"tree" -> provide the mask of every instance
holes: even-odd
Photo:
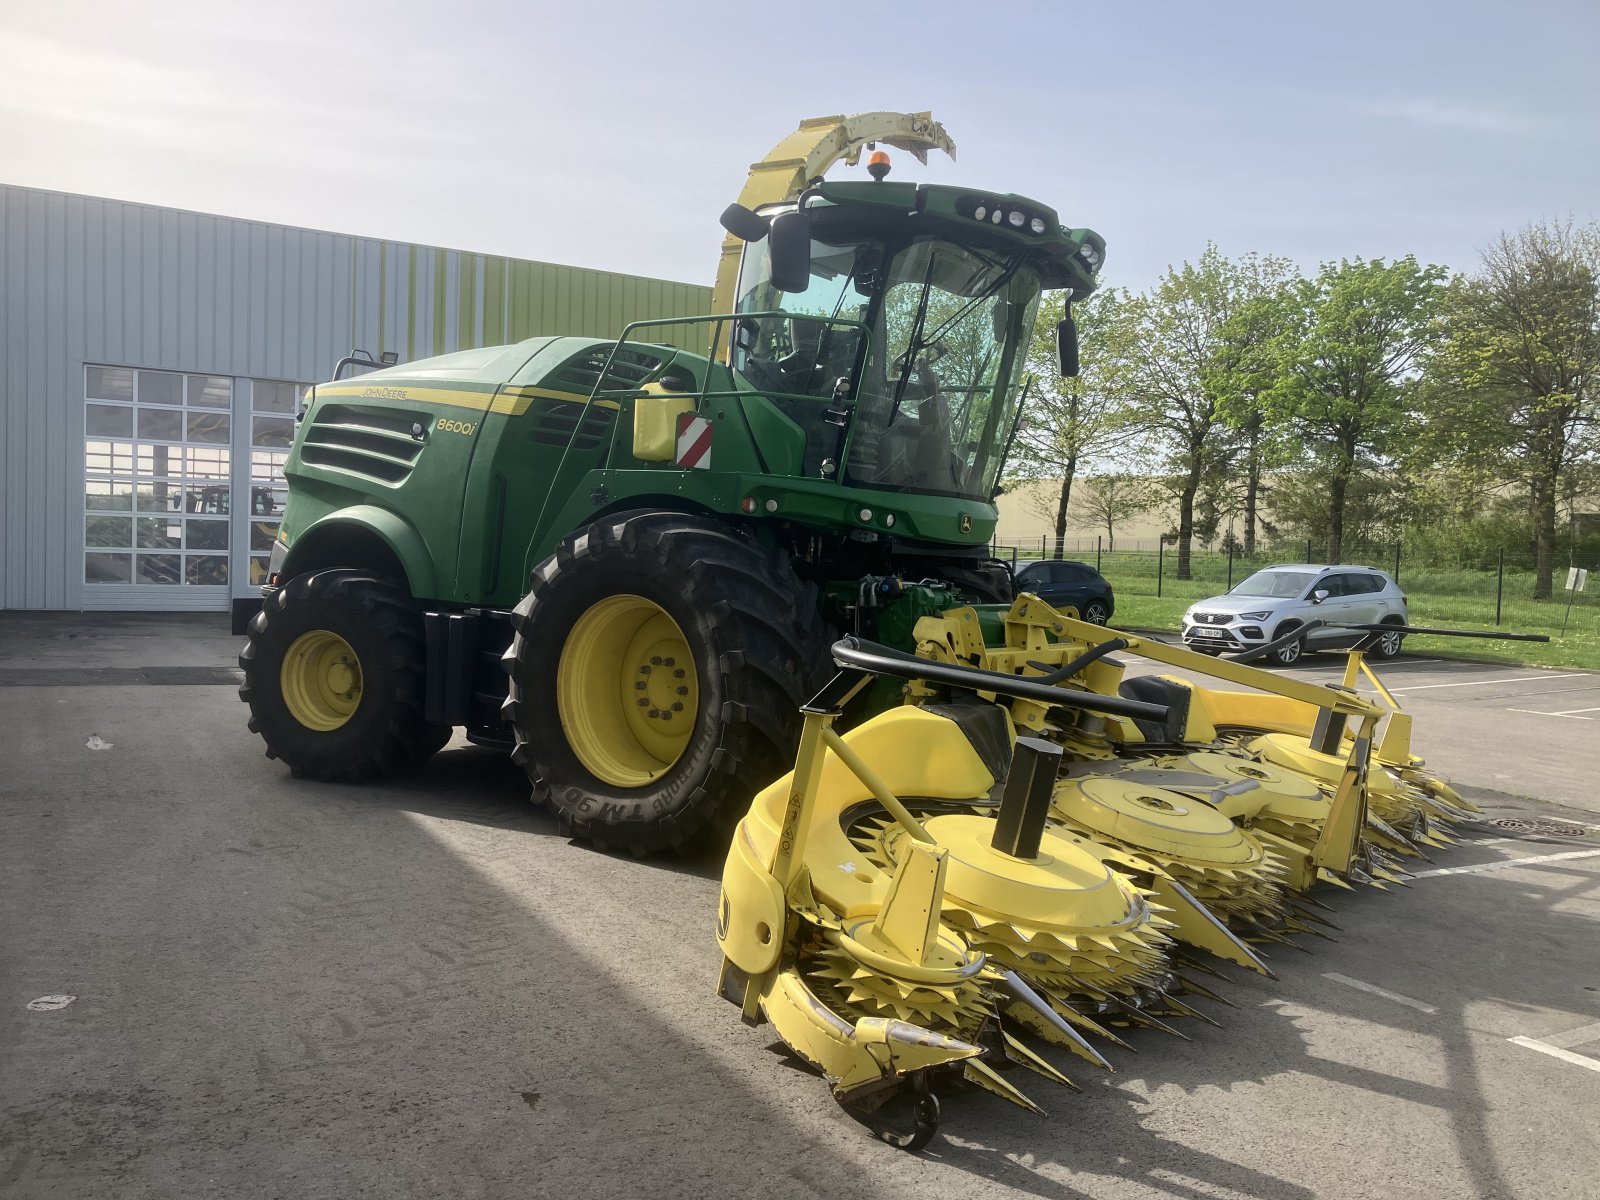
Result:
[[[1258,528],[1266,526],[1262,516],[1266,472],[1289,464],[1298,448],[1266,398],[1280,379],[1278,346],[1292,319],[1292,267],[1285,259],[1249,257],[1241,266],[1251,274],[1249,293],[1224,323],[1223,342],[1231,348],[1214,370],[1211,384],[1217,395],[1219,414],[1232,432],[1243,468],[1243,479],[1231,473],[1224,483],[1223,503],[1230,516],[1239,515],[1245,531],[1240,551],[1247,557],[1255,554]]]
[[[1597,457],[1596,430],[1600,420],[1600,226],[1536,222],[1513,234],[1504,233],[1484,252],[1477,272],[1453,285],[1446,305],[1445,338],[1430,374],[1428,442],[1459,459],[1489,466],[1500,478],[1526,486],[1534,519],[1535,599],[1551,596],[1558,508],[1580,472]]]
[[[1080,508],[1081,512],[1106,532],[1106,550],[1115,549],[1115,525],[1148,511],[1156,505],[1156,499],[1147,480],[1128,473],[1111,473],[1090,478]]]
[[[1195,531],[1196,498],[1213,474],[1230,470],[1235,450],[1223,405],[1246,353],[1239,341],[1240,326],[1233,321],[1244,304],[1274,287],[1289,268],[1285,260],[1251,257],[1233,264],[1209,244],[1197,263],[1169,269],[1153,290],[1125,302],[1126,316],[1107,332],[1114,336],[1111,386],[1127,400],[1130,425],[1141,430],[1168,465],[1178,506],[1177,577],[1191,579],[1191,554]]]
[[[1052,292],[1042,303],[1027,364],[1036,377],[1013,444],[1017,476],[1024,478],[1059,480],[1059,487],[1049,499],[1049,509],[1041,514],[1054,519],[1055,557],[1063,557],[1069,505],[1078,471],[1114,451],[1126,434],[1126,414],[1119,398],[1108,388],[1108,330],[1123,319],[1123,298],[1109,288],[1072,307],[1082,347],[1080,375],[1072,378],[1059,375],[1055,332],[1064,312],[1064,293]]]
[[[1335,563],[1343,556],[1349,490],[1364,458],[1383,459],[1392,451],[1409,423],[1419,367],[1439,309],[1445,272],[1440,266],[1420,266],[1412,255],[1392,262],[1348,260],[1323,265],[1316,279],[1299,280],[1291,289],[1284,330],[1278,335],[1279,377],[1266,397],[1271,410],[1289,423],[1317,459],[1326,482],[1328,557]]]

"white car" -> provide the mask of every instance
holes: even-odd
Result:
[[[1194,603],[1184,614],[1182,638],[1186,647],[1208,653],[1239,652],[1261,646],[1317,619],[1335,624],[1376,623],[1404,626],[1408,623],[1407,599],[1387,572],[1364,566],[1340,565],[1281,564],[1258,570],[1225,594]],[[1371,635],[1367,631],[1333,628],[1313,628],[1266,655],[1270,661],[1286,666],[1298,661],[1304,652],[1350,646]],[[1391,658],[1400,652],[1403,633],[1381,633],[1368,649],[1377,658]]]

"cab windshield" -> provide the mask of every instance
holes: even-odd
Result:
[[[862,486],[940,493],[990,501],[1019,403],[1025,353],[1041,290],[1037,276],[1018,258],[931,239],[913,242],[895,254],[888,268],[858,402],[846,467],[845,480]]]
[[[865,487],[938,493],[990,501],[1019,403],[1023,361],[1040,294],[1039,278],[1018,257],[978,250],[939,239],[921,239],[890,248],[875,238],[812,241],[810,285],[805,292],[784,293],[771,286],[764,241],[746,246],[731,357],[733,370],[806,431],[805,472]]]

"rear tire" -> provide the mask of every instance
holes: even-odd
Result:
[[[283,759],[295,776],[350,783],[385,776],[419,763],[442,744],[437,727],[423,721],[425,646],[421,620],[400,588],[360,570],[332,569],[296,577],[273,595],[249,624],[248,641],[238,660],[245,676],[239,695],[252,709],[248,728],[265,739],[267,757]]]
[[[534,784],[534,798],[553,809],[564,832],[604,849],[625,849],[640,857],[664,850],[692,851],[745,812],[756,792],[791,767],[800,727],[799,707],[830,676],[830,635],[818,613],[814,589],[796,578],[788,559],[709,519],[670,512],[632,512],[605,518],[567,537],[533,573],[530,592],[513,612],[516,635],[504,658],[511,681],[504,713],[516,736],[514,755]],[[688,720],[687,732],[667,722]]]
[[[1405,635],[1397,632],[1385,632],[1378,635],[1369,652],[1373,658],[1384,660],[1390,660],[1400,655]],[[1381,624],[1389,625],[1402,623],[1387,617]]]
[[[1106,625],[1109,618],[1109,613],[1103,601],[1096,599],[1088,602],[1085,606],[1083,612],[1083,620],[1089,623],[1102,626]]]

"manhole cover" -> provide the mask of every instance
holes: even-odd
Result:
[[[1583,825],[1571,822],[1546,818],[1526,818],[1507,817],[1490,819],[1485,824],[1514,833],[1548,836],[1583,837],[1590,836],[1593,831]]]

